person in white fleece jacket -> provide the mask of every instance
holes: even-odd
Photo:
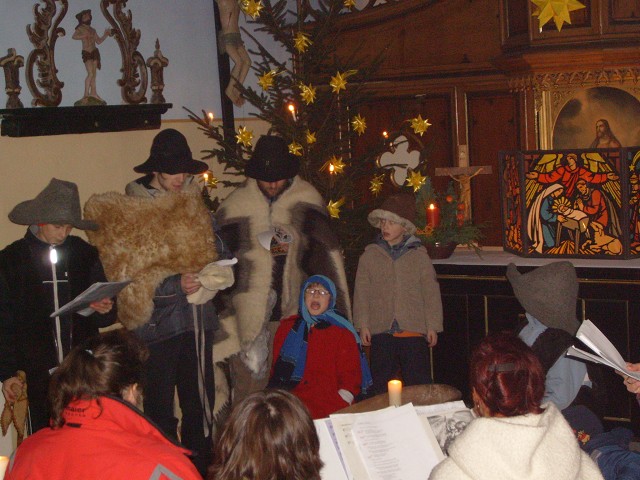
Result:
[[[429,480],[551,480],[603,480],[597,465],[579,447],[575,435],[562,415],[552,403],[541,406],[545,386],[542,366],[532,350],[514,335],[503,333],[486,337],[472,353],[470,379],[475,412],[478,416],[454,442],[449,449],[449,456],[433,469]]]

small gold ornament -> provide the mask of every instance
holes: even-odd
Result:
[[[347,76],[346,74],[342,74],[338,71],[335,76],[331,78],[330,85],[332,88],[333,93],[338,93],[342,90],[346,90],[346,86],[347,84],[346,80]]]
[[[273,86],[275,77],[278,72],[274,70],[269,70],[271,71],[266,72],[262,75],[258,77],[258,83],[264,91],[266,91]]]
[[[406,180],[406,184],[413,187],[414,192],[420,191],[420,189],[425,183],[427,177],[422,175],[421,175],[419,171],[414,171],[409,169],[410,173]]]
[[[304,53],[309,46],[313,43],[310,39],[308,35],[302,32],[298,32],[294,38],[294,46],[299,53]]]
[[[332,218],[340,218],[340,209],[344,204],[346,200],[344,196],[337,201],[335,202],[329,201],[327,207],[329,214]]]
[[[343,162],[342,157],[337,157],[334,155],[330,158],[329,163],[330,167],[333,166],[333,170],[334,171],[330,172],[336,174],[343,173],[345,166],[347,165]]]
[[[303,152],[302,154],[303,147],[299,144],[297,142],[293,141],[292,143],[288,145],[289,154],[290,153],[296,156],[302,156]]]
[[[252,140],[254,136],[253,132],[247,129],[243,126],[238,128],[238,132],[236,136],[236,142],[245,146],[246,147],[250,147],[252,144]]]
[[[355,8],[356,4],[355,0],[344,0],[343,6],[349,9]]]
[[[218,179],[212,174],[206,173],[204,175],[203,173],[204,185],[205,187],[214,189],[217,188]]]
[[[310,145],[316,143],[317,139],[316,137],[316,133],[309,130],[307,130],[306,133],[306,140],[308,145]]]
[[[255,19],[260,15],[260,12],[264,7],[261,1],[249,0],[243,0],[241,9],[248,15]]]
[[[366,122],[364,117],[363,117],[359,114],[357,114],[353,119],[351,123],[353,128],[355,132],[361,135],[365,132],[367,125],[366,127]]]
[[[410,120],[411,122],[411,128],[415,131],[413,132],[422,136],[431,125],[428,121],[428,119],[422,119],[420,113],[418,116]]]
[[[549,20],[553,19],[555,23],[557,30],[560,31],[564,23],[571,24],[570,12],[581,9],[586,8],[582,3],[577,0],[531,0],[536,7],[536,9],[532,15],[537,17],[539,21],[539,25],[540,31]]]
[[[309,85],[305,85],[301,83],[299,87],[301,91],[301,96],[306,105],[308,105],[314,102],[316,98],[316,87]]]
[[[384,174],[379,174],[381,175],[374,176],[370,182],[370,186],[369,188],[372,193],[377,196],[381,191],[384,181]]]

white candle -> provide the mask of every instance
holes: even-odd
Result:
[[[397,407],[401,405],[402,401],[402,382],[399,380],[390,380],[388,383],[388,387],[389,405]]]
[[[9,462],[9,458],[5,456],[0,456],[0,480],[4,479],[5,472],[7,468]]]

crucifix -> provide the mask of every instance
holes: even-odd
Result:
[[[465,221],[471,220],[471,179],[480,174],[492,174],[492,166],[466,166],[462,167],[457,167],[435,168],[435,176],[448,176],[459,184],[459,197],[461,202],[464,203],[464,217]]]

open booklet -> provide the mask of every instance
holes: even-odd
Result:
[[[584,320],[576,333],[576,337],[592,350],[594,354],[572,346],[568,349],[567,355],[584,360],[608,366],[622,373],[635,379],[640,380],[640,372],[631,371],[626,367],[626,363],[616,348],[600,330],[589,320]]]
[[[94,311],[90,306],[91,303],[107,298],[113,298],[132,281],[130,280],[116,282],[97,282],[93,284],[75,298],[51,314],[50,317],[54,317],[69,313],[77,312],[79,314],[85,316],[91,315]]]
[[[324,465],[321,475],[323,480],[424,480],[435,466],[445,457],[440,444],[460,433],[473,416],[462,401],[424,407],[415,407],[411,404],[371,412],[352,414],[335,414],[326,419],[316,420],[315,424],[320,440],[320,452]],[[446,428],[439,430],[438,436],[433,432],[432,421],[441,426],[450,424],[453,417],[459,428],[453,433],[446,433]]]

